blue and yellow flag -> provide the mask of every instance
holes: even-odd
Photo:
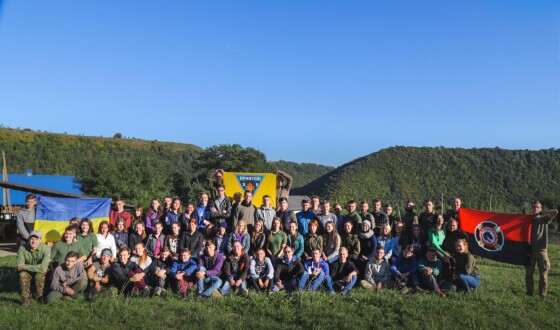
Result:
[[[69,224],[69,220],[75,217],[82,219],[87,218],[91,220],[93,225],[93,229],[95,232],[102,221],[109,221],[109,215],[111,203],[111,199],[107,198],[69,198],[49,197],[39,196],[37,201],[36,218],[34,226],[34,230],[40,230],[43,234],[43,242],[52,242],[60,240],[65,229]]]

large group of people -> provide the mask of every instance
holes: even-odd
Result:
[[[347,294],[358,286],[366,290],[394,289],[403,293],[428,292],[444,297],[449,291],[473,292],[479,287],[481,280],[476,259],[469,251],[466,234],[459,229],[461,200],[453,197],[453,208],[442,214],[435,212],[433,200],[423,202],[424,210],[417,216],[413,200],[407,201],[404,216],[395,216],[391,204],[373,198],[371,211],[368,201],[349,201],[344,206],[314,197],[302,199],[300,211],[289,210],[286,192],[278,198],[273,209],[271,196],[263,196],[260,207],[256,207],[250,190],[232,200],[226,196],[224,183],[212,185],[213,194],[200,193],[198,203],[187,203],[185,208],[180,198],[154,198],[146,210],[138,206],[131,214],[125,208],[125,200],[118,198],[108,220],[93,228],[91,220],[72,218],[60,241],[50,246],[42,243],[43,233],[32,228],[32,221],[24,221],[16,266],[20,276],[22,304],[27,307],[32,299],[30,282],[35,281],[35,297],[47,303],[63,300],[72,300],[82,292],[93,302],[102,294],[152,297],[173,292],[182,296],[192,295],[203,298],[220,298],[233,292],[246,297],[251,289],[257,293],[275,293],[281,291],[323,290],[330,294]],[[548,264],[546,234],[548,222],[557,214],[556,210],[542,212],[541,202],[534,202],[533,256],[527,268],[527,294],[533,294],[532,272],[537,264],[540,275],[539,295],[546,296]],[[30,194],[25,212],[29,213],[34,207],[35,196]]]

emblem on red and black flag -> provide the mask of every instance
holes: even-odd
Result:
[[[491,221],[483,221],[476,226],[474,234],[476,241],[480,247],[487,251],[494,252],[502,250],[505,241],[503,232],[497,224]]]
[[[264,175],[252,175],[236,174],[236,178],[239,184],[243,191],[244,192],[250,191],[254,196],[260,186],[260,185],[264,178]]]

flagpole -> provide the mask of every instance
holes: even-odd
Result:
[[[492,198],[493,196],[491,192],[490,197],[490,205],[489,203],[490,207],[490,211],[492,211]]]

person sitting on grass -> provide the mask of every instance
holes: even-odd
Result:
[[[174,261],[170,269],[169,274],[171,281],[172,285],[176,290],[183,298],[187,296],[188,289],[194,286],[194,272],[196,271],[197,265],[195,261],[191,259],[191,251],[187,248],[183,248],[181,252],[179,260]]]
[[[263,248],[258,249],[254,257],[251,261],[249,270],[250,282],[255,290],[259,293],[265,290],[269,293],[272,291],[274,284],[273,278],[274,276],[274,271],[272,263],[266,254]]]
[[[173,263],[173,259],[170,252],[169,248],[164,246],[159,254],[159,258],[153,259],[152,263],[149,267],[153,269],[149,280],[149,285],[154,288],[154,296],[159,296],[165,292],[165,287],[169,284],[167,275]]]
[[[22,307],[29,307],[31,300],[31,281],[34,280],[35,286],[35,296],[38,302],[43,298],[45,280],[45,276],[51,259],[51,249],[45,244],[41,242],[42,236],[41,231],[34,230],[30,232],[25,244],[20,245],[17,255],[16,268],[19,273],[19,278],[21,286]]]
[[[421,258],[418,264],[418,271],[420,275],[421,282],[424,288],[428,289],[429,291],[437,294],[441,297],[445,297],[445,293],[441,289],[439,285],[441,279],[440,275],[442,272],[442,266],[441,262],[437,257],[437,251],[433,247],[429,247],[427,251],[425,256]]]
[[[376,250],[375,257],[370,259],[366,267],[364,278],[359,284],[364,288],[370,290],[379,290],[383,288],[388,288],[392,286],[392,279],[391,266],[388,261],[384,258],[385,254],[385,250],[383,246],[378,246]]]
[[[267,241],[265,245],[267,254],[270,258],[272,263],[283,256],[283,250],[286,245],[288,241],[288,235],[283,231],[281,219],[278,217],[276,217],[272,220],[271,229],[268,234]]]
[[[304,251],[304,240],[303,235],[300,234],[298,230],[298,226],[297,222],[293,221],[289,224],[288,230],[287,241],[287,245],[292,248],[292,252],[295,257],[301,261],[302,256]]]
[[[298,281],[301,276],[305,271],[303,266],[299,258],[294,255],[294,249],[288,245],[284,247],[284,253],[283,257],[277,260],[274,270],[274,275],[275,291],[278,291],[284,289],[288,291],[298,288]]]
[[[404,294],[408,293],[411,287],[413,287],[415,291],[420,291],[419,282],[417,274],[417,262],[414,255],[414,248],[409,245],[404,248],[401,255],[393,265],[391,268],[391,272],[395,277],[395,281],[397,286]]]
[[[135,245],[132,255],[130,259],[130,260],[138,265],[145,273],[149,273],[149,266],[150,266],[152,262],[152,258],[148,256],[144,244],[140,242]]]
[[[306,259],[310,258],[313,250],[319,249],[322,255],[323,246],[323,237],[318,234],[319,227],[319,223],[316,219],[312,219],[309,223],[309,229],[307,233],[304,238],[304,251],[303,258]]]
[[[205,245],[205,251],[198,261],[198,269],[196,273],[198,297],[206,298],[211,296],[215,297],[219,297],[220,295],[218,291],[222,284],[222,280],[220,278],[225,257],[223,254],[216,250],[216,246],[213,241],[208,240]],[[209,286],[205,291],[204,288],[208,284]]]
[[[72,251],[73,251],[79,254],[78,262],[84,262],[87,258],[87,256],[83,249],[82,244],[76,241],[76,238],[78,227],[71,225],[66,227],[65,231],[60,241],[56,242],[51,249],[51,257],[52,261],[50,266],[53,271],[56,267],[65,263],[65,259],[67,254]]]
[[[244,296],[248,296],[247,285],[246,281],[250,264],[249,256],[244,252],[241,241],[235,241],[232,245],[232,251],[229,256],[225,259],[223,268],[222,270],[223,284],[220,290],[221,295],[223,296],[227,295],[230,289],[233,288],[238,290],[238,294]]]
[[[334,293],[337,291],[344,295],[349,293],[356,283],[358,276],[358,270],[352,261],[348,259],[348,251],[346,248],[342,247],[339,254],[339,259],[330,264],[330,276],[326,276],[326,285],[329,293]]]
[[[84,291],[87,285],[87,278],[83,263],[77,261],[80,257],[78,253],[74,251],[71,251],[67,253],[64,264],[58,266],[54,271],[50,287],[51,291],[46,298],[46,303],[49,304],[57,301],[61,299],[68,301],[74,300],[75,295]]]
[[[141,292],[142,297],[149,295],[149,291],[144,279],[145,274],[138,265],[130,260],[131,250],[127,247],[122,247],[118,253],[118,260],[116,263],[112,264],[109,270],[109,277],[112,288],[113,286],[120,293],[124,295],[128,295],[132,292]]]
[[[299,290],[304,290],[307,284],[309,291],[314,291],[318,289],[324,282],[326,277],[330,275],[330,269],[328,263],[321,259],[321,250],[317,248],[312,251],[312,257],[304,263],[305,272],[300,276]]]
[[[456,252],[454,255],[455,259],[455,266],[454,277],[457,282],[457,290],[468,293],[475,291],[479,287],[481,282],[476,260],[473,255],[469,251],[466,239],[460,239],[455,242]]]
[[[233,250],[233,246],[234,242],[240,242],[245,254],[249,254],[250,244],[250,236],[247,231],[246,221],[242,220],[238,220],[236,227],[236,231],[230,234],[228,241],[227,250],[228,254],[231,254]]]
[[[111,265],[111,261],[113,257],[112,249],[106,248],[101,251],[100,259],[92,264],[87,271],[87,275],[89,282],[89,291],[90,295],[89,297],[91,302],[95,302],[98,298],[100,293],[111,293],[111,287],[109,283],[109,270]]]

